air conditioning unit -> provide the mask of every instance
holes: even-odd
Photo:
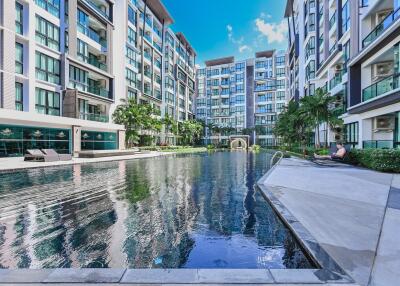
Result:
[[[339,64],[335,65],[335,69],[334,67],[336,73],[342,71],[343,69],[343,64]]]
[[[392,132],[394,128],[394,124],[393,117],[389,116],[379,116],[381,117],[377,117],[374,119],[373,132]]]
[[[107,62],[106,61],[106,55],[101,54],[101,55],[98,56],[98,60],[103,63]]]
[[[393,71],[393,62],[381,62],[383,63],[374,64],[372,67],[372,81],[374,82],[378,81],[383,78],[387,77],[391,75]]]

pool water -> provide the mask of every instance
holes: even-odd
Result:
[[[172,155],[156,158],[33,169],[0,174],[0,268],[84,268],[233,268],[313,268],[296,241],[255,187],[256,181],[268,170],[270,157],[269,153],[223,152],[183,155]]]

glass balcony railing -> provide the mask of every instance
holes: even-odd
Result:
[[[101,87],[95,86],[88,86],[88,92],[102,97],[109,98],[109,91]]]
[[[398,8],[398,9],[389,14],[386,18],[381,21],[364,39],[362,43],[363,47],[364,48],[371,44],[374,40],[380,36],[387,28],[391,26],[393,22],[394,22],[399,18],[400,14],[400,8]]]
[[[331,90],[337,86],[337,85],[341,84],[342,80],[342,78],[343,72],[340,72],[336,74],[329,82],[329,89]]]
[[[144,35],[145,40],[146,38],[151,44],[152,42],[151,35],[146,33]]]
[[[400,142],[396,142],[392,140],[365,140],[367,141],[363,141],[363,148],[366,149],[389,149],[396,148],[400,147]]]
[[[108,123],[109,121],[109,116],[105,115],[106,114],[102,114],[84,113],[79,113],[79,119],[87,120],[92,121]]]
[[[77,24],[78,28],[78,31],[84,34],[90,38],[91,39],[98,43],[103,47],[107,47],[107,43],[106,39],[102,38],[98,33],[89,27],[86,26],[78,22]]]
[[[91,57],[90,58],[89,56],[88,63],[102,70],[107,71],[107,65],[104,63],[100,62],[97,58]]]
[[[97,4],[90,0],[86,0],[93,9],[97,11],[97,12],[105,17],[105,18],[110,19],[110,15],[106,12],[108,11],[103,10],[98,6],[97,5]]]
[[[151,54],[145,51],[144,52],[144,57],[151,61]]]
[[[396,74],[398,75],[393,75],[385,78],[375,83],[364,89],[363,88],[362,95],[362,101],[366,101],[396,89],[400,88],[400,74]]]
[[[144,72],[144,76],[145,75],[150,78],[152,77],[152,72],[147,70],[145,70]]]

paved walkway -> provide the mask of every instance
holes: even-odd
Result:
[[[173,152],[157,152],[154,151],[146,153],[140,153],[132,155],[118,156],[98,158],[73,158],[69,161],[45,162],[33,162],[31,161],[25,162],[23,157],[12,157],[0,158],[0,171],[15,170],[21,169],[42,167],[66,165],[88,163],[105,162],[110,161],[135,159],[156,157],[168,154],[173,154]]]
[[[322,248],[360,285],[377,286],[391,286],[400,285],[400,175],[387,174],[340,164],[333,166],[321,166],[311,162],[298,159],[284,159],[267,175],[262,178],[259,182],[260,187],[280,204],[312,235]]]

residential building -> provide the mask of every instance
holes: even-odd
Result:
[[[297,100],[303,96],[312,95],[315,88],[322,88],[337,99],[332,107],[337,115],[343,119],[345,124],[344,131],[337,127],[333,130],[324,124],[320,126],[320,142],[324,143],[326,137],[331,144],[337,140],[343,140],[355,147],[362,148],[389,148],[398,147],[399,137],[399,118],[400,104],[398,75],[400,71],[399,67],[400,21],[399,0],[364,0],[360,1],[342,0],[310,0],[304,1],[288,0],[285,13],[288,20],[289,32],[289,82],[291,99]],[[316,15],[315,44],[310,44],[308,36],[310,28],[307,24],[314,14]],[[310,69],[307,69],[310,58],[316,62],[315,71],[310,77]],[[304,27],[299,23],[307,23]]]
[[[160,1],[122,0],[115,3],[115,9],[119,14],[115,21],[117,27],[115,31],[114,44],[116,50],[115,63],[116,93],[120,96],[119,100],[134,99],[141,104],[150,104],[160,111],[161,116],[170,115],[173,119],[181,121],[193,118],[192,109],[192,100],[194,92],[195,57],[196,55],[192,47],[182,33],[174,33],[168,26],[173,23],[172,17]],[[172,144],[176,142],[173,135],[169,132],[163,132],[157,142],[163,141]]]
[[[343,118],[345,124],[346,140],[359,148],[398,148],[400,140],[400,60],[400,0],[370,0],[361,2],[361,6],[351,5],[350,14],[355,17],[351,21],[351,30],[353,30],[351,37],[350,59],[348,63],[349,77],[349,89],[347,107],[347,111]]]
[[[114,1],[106,0],[71,0],[67,1],[51,0],[19,1],[1,0],[0,5],[0,133],[0,156],[23,155],[28,148],[54,148],[59,152],[75,154],[82,150],[109,149],[124,149],[124,127],[110,122],[110,111],[115,102],[113,67],[113,11]]]
[[[78,154],[80,150],[124,149],[125,134],[123,126],[112,123],[112,115],[116,107],[128,98],[133,98],[140,104],[150,104],[160,111],[160,116],[171,115],[174,119],[181,121],[193,118],[193,107],[196,53],[182,33],[174,33],[169,27],[173,19],[160,1],[124,0],[119,1],[109,0],[0,0],[0,156],[23,155],[28,148],[54,147],[59,152]],[[157,140],[175,143],[174,137],[168,130],[164,130]]]
[[[214,126],[214,128],[207,128],[207,134],[204,140],[206,144],[227,144],[230,135],[250,135],[250,144],[259,144],[265,146],[275,146],[277,142],[272,132],[276,117],[283,109],[288,99],[287,92],[286,66],[286,57],[284,52],[271,50],[256,53],[255,58],[239,61],[235,61],[234,56],[206,61],[205,66],[197,71],[196,118],[204,121],[208,127]]]

